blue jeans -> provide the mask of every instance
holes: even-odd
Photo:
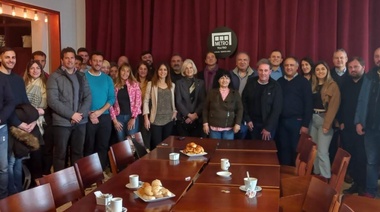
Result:
[[[15,157],[13,153],[10,155],[8,155],[8,195],[11,195],[22,191],[23,190],[22,173],[22,159],[16,158]]]
[[[239,132],[237,132],[234,136],[235,139],[247,139],[248,127],[245,123],[244,121],[243,121],[240,126],[240,128]]]
[[[131,115],[119,115],[115,118],[123,125],[123,130],[119,132],[118,130],[117,133],[118,139],[119,141],[123,141],[125,140],[127,135],[132,135],[138,132],[139,122],[139,120],[136,116],[135,120],[135,124],[133,129],[129,130],[128,129],[128,122],[131,118]]]
[[[234,133],[232,129],[231,130],[223,131],[214,131],[210,129],[210,138],[218,139],[233,140],[234,138]]]
[[[366,131],[364,137],[364,141],[365,149],[367,157],[367,173],[366,182],[367,180],[366,192],[374,196],[376,196],[378,184],[378,175],[380,155],[380,131],[376,130],[366,129]]]
[[[7,188],[8,184],[8,135],[7,124],[0,129],[0,199],[2,199],[8,196],[8,192]]]

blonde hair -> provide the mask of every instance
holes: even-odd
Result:
[[[186,59],[183,63],[181,69],[181,75],[184,76],[185,76],[185,73],[184,73],[188,64],[191,64],[193,68],[194,72],[193,70],[194,73],[192,74],[195,75],[197,74],[197,69],[194,62],[190,59]]]
[[[115,88],[121,89],[125,84],[125,82],[121,77],[121,70],[124,69],[129,69],[130,73],[127,80],[128,80],[130,84],[137,83],[137,81],[133,74],[132,68],[131,67],[128,63],[124,63],[119,67],[118,72],[118,74],[116,79],[115,80]]]

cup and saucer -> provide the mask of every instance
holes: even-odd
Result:
[[[131,183],[127,183],[125,186],[126,188],[130,189],[134,190],[132,189],[137,189],[141,187],[142,186],[144,182],[140,181],[139,182],[139,183],[137,187],[132,187]]]
[[[239,188],[240,190],[246,192],[247,190],[245,185],[241,185]],[[255,189],[256,192],[259,192],[263,189],[259,186],[256,186]]]

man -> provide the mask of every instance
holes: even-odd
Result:
[[[83,68],[84,72],[86,72],[91,68],[88,64],[89,57],[89,53],[87,49],[83,47],[80,47],[77,51],[77,55],[78,55],[83,58],[82,65],[82,70]]]
[[[151,52],[149,51],[145,51],[141,53],[141,60],[145,62],[149,65],[148,70],[150,76],[153,76],[154,74],[155,69],[154,68],[153,61],[153,57]]]
[[[174,54],[171,58],[170,62],[171,70],[170,69],[171,79],[174,84],[175,82],[183,78],[182,74],[181,73],[181,69],[183,62],[183,61],[182,57],[178,54]]]
[[[40,64],[41,64],[44,71],[44,76],[45,74],[46,80],[49,76],[49,72],[45,70],[46,62],[46,54],[44,52],[40,51],[36,51],[32,53],[32,59],[36,61],[40,62]]]
[[[356,126],[356,132],[360,135],[364,135],[364,145],[367,159],[366,168],[366,186],[365,193],[362,195],[372,198],[376,197],[378,185],[378,173],[380,162],[380,110],[378,109],[380,106],[380,75],[379,71],[380,59],[380,48],[376,48],[374,55],[374,60],[376,65],[363,79],[362,86],[359,95],[354,122]]]
[[[76,70],[84,73],[85,71],[85,69],[82,69],[83,65],[83,58],[81,56],[77,55],[75,57],[75,68]],[[85,63],[84,66],[85,67],[86,67]]]
[[[221,69],[218,65],[218,60],[214,52],[207,52],[206,56],[205,61],[206,66],[203,71],[198,73],[198,78],[204,80],[206,89],[206,92],[213,88],[219,88],[219,83],[217,79],[219,79],[221,74],[225,73],[225,70]]]
[[[101,71],[104,58],[102,52],[92,52],[90,58],[91,69],[85,73],[86,77],[88,80],[92,96],[93,96],[89,116],[90,120],[87,124],[86,139],[85,144],[84,155],[87,156],[96,152],[98,153],[104,171],[107,165],[107,154],[112,128],[109,110],[110,106],[114,104],[115,100],[114,85],[112,79]]]
[[[348,59],[346,51],[343,49],[339,49],[335,51],[333,55],[333,60],[334,68],[332,68],[331,73],[331,75],[334,80],[338,85],[340,89],[342,84],[348,77],[349,79],[348,75],[346,65]]]
[[[236,68],[231,71],[231,82],[233,89],[238,90],[240,95],[241,96],[247,82],[249,78],[251,78],[257,76],[257,74],[249,65],[250,59],[247,53],[243,52],[241,52],[237,54],[236,59]],[[235,139],[245,139],[247,134],[248,129],[246,125],[243,120],[243,123],[241,124],[241,128],[239,132],[235,134]]]
[[[52,117],[54,141],[53,168],[55,172],[65,168],[65,160],[68,144],[70,144],[71,164],[73,164],[79,159],[83,157],[83,148],[86,131],[86,124],[88,120],[88,115],[92,98],[87,80],[83,73],[75,69],[75,50],[70,47],[62,49],[60,56],[62,66],[57,69],[49,78],[47,82],[47,99],[48,105],[53,111]]]
[[[6,198],[8,196],[8,192],[7,188],[8,184],[8,131],[7,122],[9,118],[13,112],[15,107],[14,98],[12,92],[11,87],[6,77],[2,74],[0,74],[0,199]],[[3,66],[5,69],[6,63],[5,65],[1,64],[1,70],[3,70]]]
[[[283,107],[281,115],[280,114],[278,133],[278,151],[280,163],[284,165],[294,165],[296,154],[296,146],[297,148],[300,133],[308,133],[308,129],[312,116],[313,107],[312,104],[312,93],[310,84],[307,79],[297,73],[299,65],[298,61],[293,57],[287,57],[284,62],[285,75],[278,80],[278,82],[281,86],[283,93]]]
[[[275,80],[271,78],[271,62],[267,59],[261,59],[257,64],[258,77],[249,78],[243,92],[242,98],[244,109],[244,119],[246,122],[252,139],[261,140],[270,140],[274,138],[275,133],[278,123],[279,116],[282,110],[282,91],[280,85]]]
[[[281,65],[281,64],[283,60],[281,52],[279,50],[275,50],[270,54],[269,61],[271,62],[272,66],[271,78],[272,78],[275,80],[277,80],[284,75]]]
[[[12,71],[16,63],[16,54],[14,50],[8,47],[3,47],[0,51],[0,61],[1,59],[0,73],[1,77],[6,78],[11,88],[11,92],[14,99],[14,105],[26,104],[30,104],[26,94],[25,85],[23,79]],[[16,158],[13,152],[13,146],[9,146],[10,152],[12,154],[8,154],[8,196],[19,192],[23,190],[22,183],[22,161],[20,158]],[[36,121],[29,123],[22,122],[18,117],[14,108],[11,115],[8,120],[8,129],[12,126],[16,127],[24,131],[29,133],[33,130],[36,125]],[[11,144],[12,142],[8,143]]]
[[[118,58],[118,63],[117,61],[118,67],[119,67],[124,64],[126,63],[129,64],[129,60],[127,56],[123,55]]]
[[[333,60],[334,68],[332,68],[330,72],[331,76],[338,85],[338,86],[341,92],[342,90],[342,85],[344,81],[349,80],[350,80],[350,78],[347,71],[346,64],[348,59],[346,51],[343,49],[338,49],[334,52],[333,56]],[[330,161],[333,161],[338,148],[338,139],[340,135],[340,131],[338,126],[334,124],[333,123],[334,132],[333,139],[332,137],[329,149],[329,155]],[[345,179],[346,183],[351,183],[352,179],[348,174]]]
[[[339,111],[337,118],[340,124],[342,147],[351,154],[351,157],[347,172],[353,179],[353,185],[348,189],[344,190],[344,193],[349,194],[358,193],[361,195],[365,193],[366,163],[366,156],[364,146],[364,135],[358,135],[356,131],[356,127],[354,123],[354,119],[359,95],[363,81],[363,76],[365,68],[365,64],[363,59],[358,57],[354,57],[347,62],[348,72],[350,79],[343,82],[341,92],[341,102]]]

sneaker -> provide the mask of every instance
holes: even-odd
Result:
[[[371,199],[375,198],[375,196],[367,192],[361,195],[362,196],[369,198],[373,198]]]
[[[351,194],[358,193],[359,191],[359,186],[358,188],[357,184],[354,183],[350,188],[343,190],[343,194]]]

